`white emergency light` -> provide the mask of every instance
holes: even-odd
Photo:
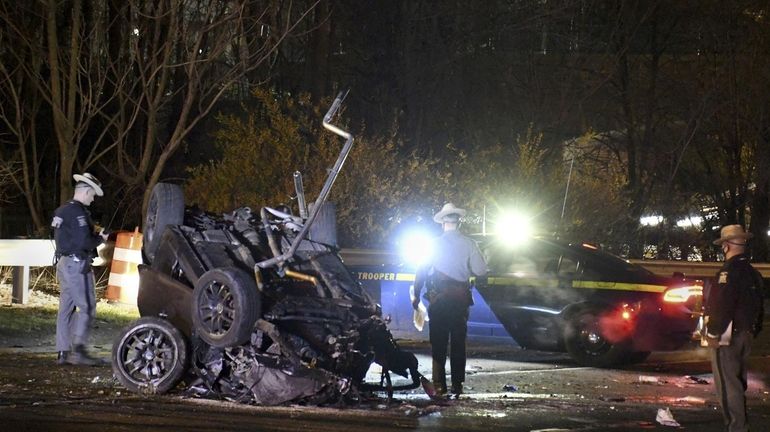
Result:
[[[519,212],[513,211],[508,211],[501,214],[497,219],[495,229],[498,239],[504,244],[512,248],[520,246],[528,242],[534,233],[534,229],[532,223],[531,218]]]
[[[434,236],[430,232],[418,229],[414,229],[406,232],[402,235],[398,243],[401,261],[410,266],[417,268],[428,262],[428,260],[432,257],[433,253]]]

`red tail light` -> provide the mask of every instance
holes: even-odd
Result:
[[[641,302],[637,302],[632,304],[624,303],[619,311],[619,315],[621,319],[625,321],[629,321],[634,318],[639,312],[641,308]]]

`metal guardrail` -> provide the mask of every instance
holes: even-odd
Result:
[[[0,266],[12,267],[12,293],[11,302],[17,304],[26,304],[29,300],[30,267],[41,267],[52,266],[54,262],[55,245],[53,240],[47,239],[0,239]],[[114,242],[107,242],[98,249],[99,257],[93,261],[95,266],[106,265],[111,259]]]
[[[30,267],[49,266],[53,264],[55,246],[53,240],[27,239],[13,239],[11,240],[0,240],[0,266],[8,266],[12,267],[12,295],[11,299],[12,303],[26,304],[29,300],[29,291]]]
[[[678,261],[652,260],[628,260],[632,263],[640,265],[652,272],[659,275],[665,275],[670,276],[675,272],[679,272],[691,277],[708,278],[715,277],[722,266],[723,262],[700,262]],[[770,263],[752,263],[753,267],[761,273],[764,278],[770,278]]]
[[[368,249],[341,249],[340,253],[345,264],[349,266],[397,266],[401,264],[401,259],[399,255],[395,253],[382,250]]]

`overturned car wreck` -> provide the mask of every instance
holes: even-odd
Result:
[[[310,212],[306,209],[301,176],[295,173],[299,217],[284,209],[263,208],[257,213],[246,207],[218,216],[185,206],[181,187],[161,182],[154,189],[145,221],[143,253],[147,264],[140,266],[140,285],[137,303],[141,317],[122,331],[113,346],[112,367],[117,379],[132,392],[156,394],[168,392],[185,379],[188,393],[262,405],[293,403],[323,404],[360,401],[362,392],[386,391],[390,399],[394,391],[423,387],[432,396],[429,381],[418,372],[416,356],[400,349],[383,320],[380,308],[352,277],[334,247],[324,242],[328,235],[315,222],[324,205],[335,178],[352,146],[353,136],[330,123],[343,99],[340,94],[324,117],[324,127],[347,140]],[[379,382],[364,381],[372,362],[383,366]],[[390,372],[411,379],[401,386],[392,384]]]

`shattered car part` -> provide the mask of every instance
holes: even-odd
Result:
[[[262,405],[293,403],[320,404],[357,399],[359,391],[387,391],[390,398],[394,390],[412,389],[422,385],[432,394],[428,380],[417,371],[417,358],[399,348],[383,320],[380,308],[344,266],[336,247],[315,240],[311,226],[324,204],[333,183],[352,146],[353,136],[329,123],[343,101],[340,94],[324,118],[324,127],[347,140],[309,215],[301,207],[299,217],[285,210],[266,207],[255,213],[247,206],[218,217],[194,207],[185,209],[182,191],[178,185],[159,183],[153,191],[144,227],[146,235],[144,254],[151,264],[139,266],[140,284],[137,302],[142,318],[128,326],[117,339],[113,349],[113,369],[120,382],[131,391],[142,393],[165,393],[179,383],[187,371],[188,393]],[[383,367],[380,383],[363,382],[373,361]],[[412,380],[405,385],[392,385],[390,372]],[[304,204],[301,176],[295,174],[295,187]]]

